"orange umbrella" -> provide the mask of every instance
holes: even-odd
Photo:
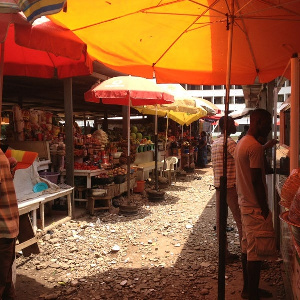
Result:
[[[229,25],[233,22],[233,31],[231,84],[252,84],[258,75],[260,82],[268,82],[282,74],[292,54],[300,51],[299,27],[300,1],[283,0],[278,3],[273,1],[247,0],[234,0],[234,15],[231,21],[232,12],[226,0],[202,0],[194,1],[172,0],[156,1],[152,0],[120,1],[122,0],[102,1],[86,0],[83,7],[81,0],[68,1],[68,11],[49,16],[51,19],[69,28],[88,45],[89,53],[96,59],[110,67],[125,73],[143,77],[152,78],[154,71],[158,82],[164,82],[217,85],[225,83],[227,66],[226,58],[229,51],[227,39]]]

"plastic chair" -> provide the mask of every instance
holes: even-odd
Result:
[[[175,182],[176,182],[176,172],[175,166],[176,166],[178,162],[178,158],[176,157],[167,157],[166,159],[161,162],[164,162],[164,166],[163,171],[164,175],[168,175],[166,176],[168,179],[170,185],[172,182],[172,176]]]

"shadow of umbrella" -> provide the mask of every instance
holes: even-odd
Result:
[[[85,93],[85,101],[98,103],[120,105],[128,106],[128,112],[127,119],[128,117],[127,130],[127,191],[128,203],[130,203],[130,126],[130,107],[135,106],[148,104],[152,104],[172,103],[174,98],[172,95],[165,92],[155,83],[151,80],[139,77],[129,76],[118,76],[104,81],[93,86],[90,90]],[[155,128],[155,140],[157,145],[157,128]]]

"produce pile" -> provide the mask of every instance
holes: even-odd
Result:
[[[133,141],[133,143],[137,145],[142,144],[152,144],[151,137],[144,128],[141,127],[139,130],[136,126],[132,126],[131,129],[131,134],[130,136]],[[143,130],[143,134],[142,132]]]
[[[96,176],[92,177],[92,185],[94,188],[98,186],[99,185],[104,185],[112,183],[116,178],[118,176],[124,176],[127,174],[127,170],[126,169],[121,167],[117,167],[117,168],[106,170],[100,174]]]
[[[106,144],[107,145],[109,141],[108,138],[107,134],[103,130],[99,129],[95,131],[92,135],[93,138],[99,142],[99,144],[103,147],[103,151]]]
[[[121,152],[122,152],[120,157],[119,160],[120,165],[121,165],[127,164],[127,154],[128,144],[127,140],[122,140],[119,145],[119,148],[121,148]],[[130,163],[133,163],[135,160],[136,159],[137,145],[136,145],[134,140],[132,138],[130,141]]]
[[[83,163],[75,162],[74,165],[74,169],[77,170],[95,170],[99,169],[99,167],[88,163]]]

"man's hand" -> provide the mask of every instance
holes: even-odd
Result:
[[[268,207],[264,207],[266,208],[263,208],[261,214],[264,218],[266,220],[269,214],[269,212],[270,212]]]
[[[264,150],[266,150],[270,148],[271,148],[276,145],[279,141],[275,139],[272,139],[270,140],[266,143],[263,145]]]

